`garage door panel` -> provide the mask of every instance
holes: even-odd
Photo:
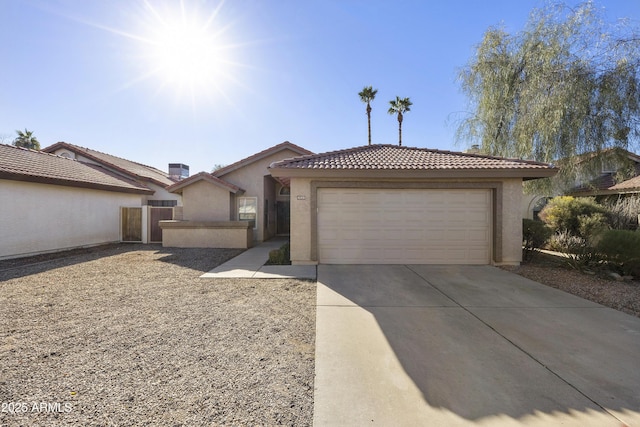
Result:
[[[318,189],[318,249],[319,261],[323,263],[391,263],[474,264],[487,264],[490,260],[491,234],[491,190],[426,190],[398,189],[390,190],[368,189],[322,189]]]

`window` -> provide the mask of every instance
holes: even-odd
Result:
[[[147,203],[149,206],[158,207],[172,207],[177,206],[177,200],[148,200]]]
[[[281,187],[279,193],[280,196],[290,196],[290,187]]]
[[[250,221],[254,229],[258,228],[257,227],[257,197],[238,197],[238,220],[243,221]]]

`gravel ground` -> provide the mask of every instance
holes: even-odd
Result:
[[[564,291],[583,298],[635,316],[640,317],[640,282],[636,280],[620,282],[593,274],[588,274],[569,268],[562,264],[561,258],[547,254],[541,253],[536,255],[531,262],[524,263],[518,267],[504,267],[505,269],[538,282]]]
[[[235,250],[203,249],[165,249],[155,245],[130,245],[122,244],[26,259],[0,262],[0,393],[0,424],[4,426],[75,425],[107,426],[134,425],[164,426],[227,425],[312,425],[315,328],[315,282],[293,280],[199,279],[200,275],[239,253]]]

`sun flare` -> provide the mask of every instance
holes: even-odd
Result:
[[[145,17],[141,26],[143,32],[137,39],[140,43],[142,66],[146,68],[145,75],[156,80],[162,89],[171,89],[179,96],[188,95],[191,99],[204,95],[210,95],[215,92],[224,94],[224,84],[234,80],[233,69],[236,64],[233,60],[233,46],[225,38],[228,28],[216,21],[222,2],[213,10],[207,11],[195,8],[189,9],[182,0],[180,3],[155,3],[145,2]]]

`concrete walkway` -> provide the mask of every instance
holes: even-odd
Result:
[[[474,426],[478,425],[499,426],[640,426],[640,319],[636,318],[490,266],[343,266],[319,265],[318,270],[314,426]]]
[[[316,280],[316,265],[303,266],[283,265],[263,265],[269,260],[269,251],[280,248],[288,239],[275,238],[259,244],[247,250],[236,257],[200,276],[202,278],[255,278],[259,279],[282,278],[290,278]]]

